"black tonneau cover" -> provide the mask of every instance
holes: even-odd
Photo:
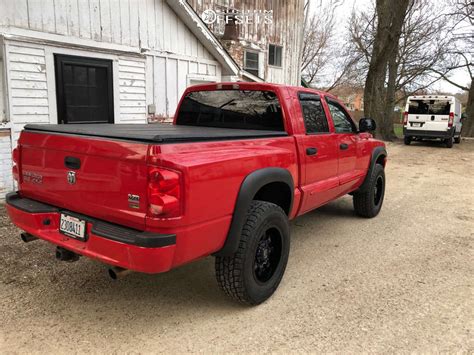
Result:
[[[25,130],[39,132],[88,136],[148,142],[169,143],[226,140],[243,139],[277,137],[287,136],[287,132],[260,130],[250,130],[218,128],[199,126],[172,125],[164,124],[78,124],[56,125],[46,124],[42,125],[34,124],[29,124],[25,126]]]

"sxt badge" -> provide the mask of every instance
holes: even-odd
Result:
[[[140,195],[128,194],[128,199],[129,207],[131,208],[138,209],[139,207]]]

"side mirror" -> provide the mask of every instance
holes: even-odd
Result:
[[[376,129],[376,123],[373,119],[369,118],[361,118],[359,122],[359,132],[368,132],[375,131]]]

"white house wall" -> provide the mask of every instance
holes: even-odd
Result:
[[[13,41],[5,41],[7,84],[9,91],[9,119],[12,123],[14,142],[25,123],[57,123],[54,54],[64,54],[112,60],[113,66],[114,111],[115,123],[147,123],[147,106],[154,103],[156,110],[156,115],[160,118],[172,118],[179,100],[186,87],[196,82],[218,81],[221,74],[221,68],[217,62],[201,58],[195,58],[170,54],[166,56],[149,54],[140,56],[134,55],[102,53],[62,47],[58,47]]]
[[[191,61],[181,58],[165,57],[155,56],[151,58],[149,69],[149,76],[153,78],[154,85],[150,88],[150,93],[157,107],[156,115],[160,118],[172,118],[175,113],[176,107],[180,98],[186,87],[197,83],[218,81],[221,75],[221,67],[214,62],[200,62]]]
[[[2,13],[0,17],[0,26],[12,27],[106,43],[110,43],[150,50],[163,51],[208,59],[213,59],[211,55],[163,0],[29,0],[0,0],[0,8]]]
[[[147,123],[146,112],[147,114],[146,83],[147,78],[146,69],[146,63],[145,59],[137,58],[129,58],[119,57],[118,62],[119,100],[120,104],[119,113],[119,123]]]
[[[3,197],[5,194],[13,189],[12,169],[11,152],[11,137],[10,122],[5,122],[6,116],[6,108],[4,103],[5,95],[5,87],[3,79],[4,73],[3,51],[0,50],[0,197]]]
[[[10,93],[9,104],[10,120],[14,123],[19,125],[29,123],[48,123],[51,121],[49,109],[49,100],[46,70],[45,50],[43,48],[26,46],[21,44],[15,45],[6,45],[7,84]]]

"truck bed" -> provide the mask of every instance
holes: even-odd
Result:
[[[24,129],[31,132],[42,132],[52,134],[63,134],[83,136],[88,136],[155,143],[172,143],[206,141],[231,140],[276,137],[287,136],[286,132],[277,131],[217,128],[200,126],[170,125],[166,124],[83,124],[51,125],[27,124]]]

